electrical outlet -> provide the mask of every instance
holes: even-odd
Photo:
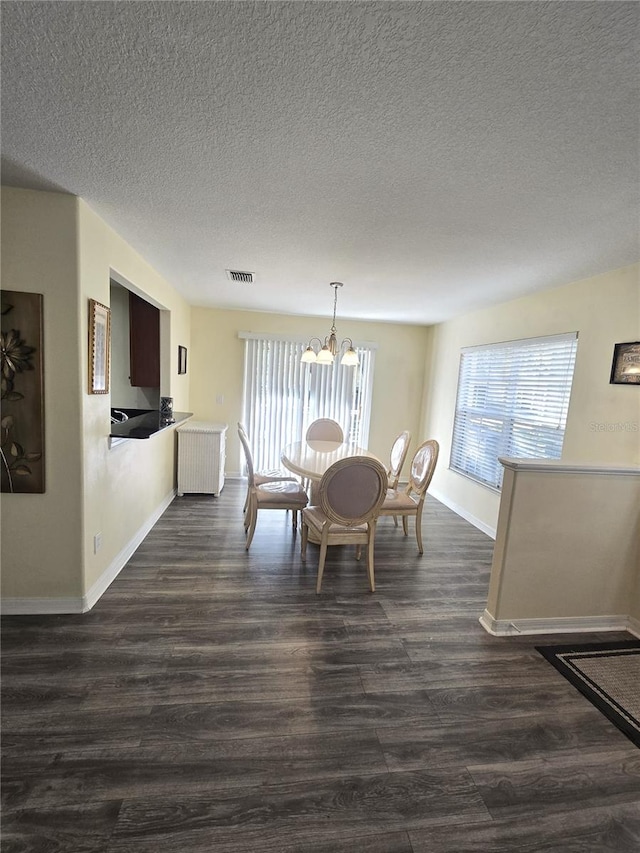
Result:
[[[94,537],[94,554],[97,554],[100,549],[101,549],[102,545],[102,533],[97,533]]]

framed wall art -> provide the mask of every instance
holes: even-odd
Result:
[[[187,348],[179,345],[178,348],[178,374],[187,374]]]
[[[89,303],[89,394],[107,394],[109,390],[110,326],[110,308],[90,298]]]
[[[613,359],[610,377],[610,384],[636,385],[640,385],[640,342],[615,343]]]
[[[3,493],[45,493],[45,487],[43,307],[43,294],[1,290],[1,311],[0,356],[2,416],[0,422],[1,445],[0,450],[0,488]]]

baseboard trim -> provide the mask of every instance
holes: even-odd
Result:
[[[538,618],[532,619],[496,620],[486,609],[479,620],[483,628],[489,633],[495,636],[507,636],[566,633],[589,633],[609,631],[628,631],[635,634],[640,627],[637,623],[635,631],[631,623],[638,622],[625,615]]]
[[[428,493],[434,498],[485,534],[495,540],[496,538],[496,528],[488,525],[468,512],[465,508],[448,499],[445,495],[438,491],[430,488]]]
[[[627,629],[632,634],[640,639],[640,620],[633,617],[629,617]]]
[[[83,597],[47,598],[15,598],[3,599],[0,605],[0,614],[5,615],[32,615],[77,614],[89,611],[96,603],[115,579],[144,539],[176,496],[176,491],[172,490],[119,553]]]
[[[78,614],[83,612],[83,599],[78,597],[58,598],[4,598],[0,604],[0,614],[4,616],[17,615],[44,615],[67,614]]]

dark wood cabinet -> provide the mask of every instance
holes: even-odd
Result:
[[[158,309],[145,300],[130,292],[129,297],[130,341],[130,386],[155,388],[160,386],[160,313]]]

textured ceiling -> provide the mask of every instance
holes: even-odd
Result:
[[[330,316],[333,297],[329,281],[342,280],[337,316],[426,323],[632,263],[640,258],[639,82],[638,59],[640,4],[634,2],[73,2],[2,2],[2,57],[3,183],[78,194],[194,304]],[[226,268],[255,271],[254,285],[230,283]]]

